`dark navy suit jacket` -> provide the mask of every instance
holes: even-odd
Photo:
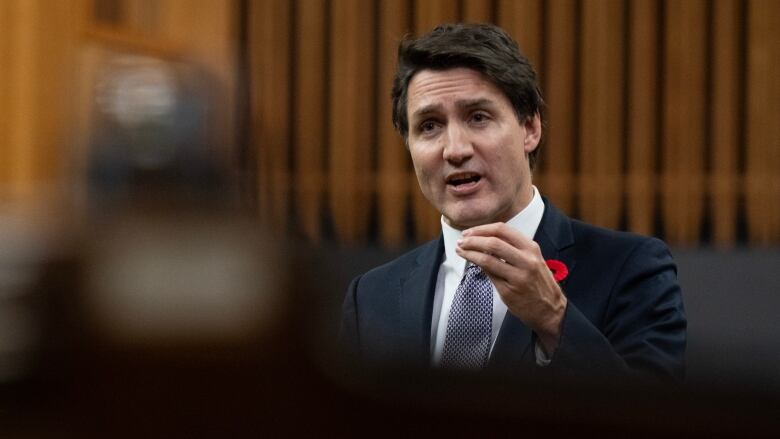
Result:
[[[686,319],[674,262],[666,245],[658,239],[599,228],[568,218],[545,199],[545,212],[534,239],[539,244],[544,258],[560,260],[569,268],[569,276],[560,284],[568,300],[559,346],[549,365],[543,368],[536,366],[534,351],[535,335],[518,319],[507,313],[490,357],[488,368],[511,372],[522,369],[550,371],[563,374],[612,376],[635,373],[677,379],[683,378],[686,337]],[[344,303],[341,332],[342,341],[363,361],[380,366],[412,366],[429,367],[431,355],[431,325],[434,293],[438,272],[443,256],[443,239],[440,237],[354,279],[349,287]]]

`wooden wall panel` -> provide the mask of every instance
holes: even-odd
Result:
[[[414,14],[415,22],[414,31],[417,36],[429,31],[438,24],[455,22],[460,20],[459,1],[455,0],[414,0]]]
[[[411,31],[411,24],[408,19],[409,15],[409,3],[392,0],[383,0],[379,2],[378,45],[378,70],[377,74],[378,84],[377,120],[378,174],[376,182],[380,232],[380,239],[386,247],[399,247],[406,241],[405,225],[410,191],[416,190],[416,185],[411,185],[408,177],[410,172],[409,153],[401,138],[396,132],[392,124],[391,88],[396,64],[395,57],[398,44],[403,35]]]
[[[772,105],[765,117],[775,120],[775,123],[767,123],[773,130],[770,135],[770,140],[766,147],[770,150],[772,166],[770,170],[772,192],[769,199],[776,201],[770,203],[772,210],[772,231],[766,243],[767,245],[780,243],[780,203],[776,202],[780,199],[780,124],[776,123],[777,118],[780,117],[780,77],[777,73],[780,69],[780,42],[776,36],[777,23],[780,23],[780,4],[775,2],[766,9],[767,20],[776,31],[769,39],[771,46],[769,59],[770,63],[769,70],[774,73],[769,90],[769,101]]]
[[[269,221],[279,230],[285,230],[289,219],[290,171],[288,150],[290,143],[290,108],[289,85],[291,69],[290,32],[291,11],[287,0],[256,0],[251,5],[250,37],[252,48],[250,54],[252,71],[262,72],[253,76],[252,102],[253,114],[252,120],[253,138],[258,150],[258,204],[260,215]]]
[[[3,157],[0,161],[0,201],[11,197],[10,190],[12,179],[12,149],[11,142],[12,138],[11,131],[12,127],[11,120],[11,102],[12,91],[11,87],[0,85],[0,153]],[[15,64],[12,54],[14,53],[13,42],[16,37],[15,25],[18,21],[14,15],[15,2],[3,1],[0,5],[0,28],[4,34],[0,38],[0,59],[6,60],[0,64],[0,84],[10,84]]]
[[[7,76],[8,84],[15,84],[7,90],[9,111],[7,115],[9,132],[7,149],[3,153],[10,163],[9,176],[9,191],[13,197],[26,196],[31,192],[34,178],[33,161],[37,146],[36,123],[37,83],[38,67],[42,41],[36,27],[42,6],[39,1],[13,1],[11,7],[15,23],[11,28],[9,66]]]
[[[70,150],[71,98],[74,50],[77,33],[75,17],[71,10],[79,3],[72,4],[39,0],[7,0],[0,5],[0,55],[2,59],[0,70],[0,160],[0,197],[19,202],[36,201],[65,192],[64,178],[71,160],[62,153]]]
[[[146,33],[150,34],[159,31],[159,9],[162,5],[158,1],[152,0],[135,0],[122,2],[124,16],[127,25],[139,33]],[[198,10],[197,6],[202,6],[194,4],[199,0],[191,0],[188,2],[179,1],[179,4],[189,3],[188,7],[191,8],[189,11],[191,15],[197,14]],[[174,13],[174,17],[182,17],[182,13]]]
[[[542,0],[498,0],[497,24],[507,31],[518,43],[522,52],[530,61],[539,74],[542,67],[542,43],[543,39],[542,24]]]
[[[712,46],[718,50],[713,50],[711,125],[712,166],[708,183],[711,198],[710,213],[713,223],[713,240],[715,244],[723,247],[732,246],[735,242],[736,228],[737,200],[739,185],[737,162],[737,154],[740,141],[739,127],[740,83],[740,51],[741,13],[738,0],[716,0],[713,5],[713,19]]]
[[[780,197],[780,125],[777,120],[780,113],[780,80],[777,75],[780,70],[780,43],[777,36],[777,25],[780,21],[780,3],[772,0],[751,0],[748,4],[748,35],[747,114],[746,195],[749,236],[751,244],[765,246],[777,241],[780,234],[780,213],[778,209]]]
[[[372,170],[374,104],[371,98],[375,81],[372,60],[375,25],[373,4],[358,0],[333,0],[330,63],[330,128],[329,132],[330,160],[329,200],[337,235],[342,242],[356,244],[367,238],[373,184],[371,184]]]
[[[622,170],[624,138],[623,78],[624,6],[619,0],[606,0],[595,2],[584,2],[582,15],[581,62],[581,85],[579,161],[579,202],[581,218],[588,222],[608,228],[618,228],[622,208],[623,180]]]
[[[254,98],[274,122],[268,123],[253,114],[259,160],[260,207],[283,219],[294,199],[303,234],[315,241],[328,232],[318,226],[331,220],[338,241],[356,243],[376,239],[389,248],[437,236],[440,216],[420,193],[405,147],[390,125],[389,88],[394,71],[396,43],[407,30],[420,34],[445,21],[494,21],[511,33],[537,69],[548,106],[545,142],[533,182],[562,210],[601,225],[661,236],[673,245],[690,245],[702,242],[731,246],[741,241],[739,208],[746,208],[747,231],[753,244],[780,243],[780,164],[776,118],[778,97],[778,47],[771,29],[778,21],[778,2],[767,0],[618,0],[596,1],[562,0],[404,0],[334,1],[295,0],[286,8],[275,2],[257,0],[257,4],[276,4],[265,18],[252,17],[251,26],[276,25],[275,31],[249,30],[258,35],[248,53],[267,63],[253,63],[253,79],[268,89]],[[290,59],[287,35],[295,35],[294,59]],[[298,11],[294,20],[280,15],[279,10]],[[375,235],[369,235],[370,217],[377,218]],[[325,110],[317,126],[317,107]],[[330,70],[316,72],[323,63]],[[328,38],[317,39],[328,28]],[[294,168],[294,179],[285,173]]]
[[[629,5],[628,31],[629,35],[628,69],[627,148],[627,173],[626,180],[628,225],[630,230],[648,235],[653,233],[656,191],[658,179],[655,170],[659,150],[658,117],[659,94],[661,80],[658,70],[659,1],[653,0],[632,0]]]
[[[296,9],[298,30],[296,34],[295,99],[293,144],[295,148],[295,202],[298,218],[304,235],[314,242],[318,242],[321,237],[321,220],[325,181],[323,154],[325,148],[326,126],[326,117],[322,110],[328,106],[325,97],[326,85],[322,78],[322,73],[326,68],[326,4],[321,0],[300,0]]]
[[[487,0],[463,0],[462,21],[474,23],[490,23],[494,21],[493,14],[493,8],[494,6],[493,1]]]
[[[439,217],[420,193],[404,147],[389,125],[389,85],[394,63],[395,42],[407,30],[423,33],[440,22],[463,21],[496,21],[514,35],[539,72],[548,105],[547,142],[534,178],[541,191],[564,210],[600,224],[616,226],[616,215],[627,215],[629,229],[648,234],[659,233],[673,245],[690,245],[701,241],[727,246],[741,243],[740,218],[744,207],[749,242],[757,246],[780,244],[780,126],[775,120],[780,112],[779,47],[774,28],[780,20],[779,2],[771,0],[664,1],[490,0],[367,0],[251,0],[248,8],[252,146],[257,150],[258,212],[272,219],[282,231],[297,223],[305,236],[315,241],[327,233],[319,227],[330,214],[337,240],[356,243],[368,240],[370,215],[378,217],[377,239],[387,246],[404,245],[412,236],[419,241],[439,234]],[[58,2],[9,0],[0,3],[0,93],[0,197],[34,197],[42,183],[60,181],[83,148],[67,147],[73,124],[68,113],[70,99],[68,83],[90,83],[85,73],[74,81],[70,71],[80,29],[86,41],[168,56],[182,53],[208,67],[224,96],[222,145],[216,147],[228,158],[236,157],[231,138],[235,59],[236,3],[213,0],[183,1],[121,0],[117,3],[127,11],[113,31],[84,26],[76,16],[90,12],[92,1]],[[412,199],[414,230],[407,230],[408,202]],[[626,207],[614,194],[626,192]],[[299,218],[290,218],[293,202]],[[607,88],[606,81],[624,85]]]
[[[576,3],[571,0],[551,0],[546,5],[547,9],[545,31],[545,51],[543,56],[546,61],[546,68],[542,75],[542,83],[547,96],[548,112],[547,143],[540,155],[544,174],[535,173],[535,180],[541,189],[560,209],[571,213],[575,196],[574,163],[576,133],[577,73],[576,60],[577,36],[576,32],[578,19]]]
[[[75,69],[74,60],[79,39],[76,15],[78,2],[69,3],[41,1],[40,14],[38,18],[36,31],[42,51],[39,55],[38,72],[33,78],[37,86],[35,106],[36,128],[36,151],[32,157],[34,181],[55,186],[66,179],[72,159],[62,159],[71,150],[73,114],[73,84],[75,80]],[[66,189],[54,187],[53,192],[63,191]],[[52,34],[61,36],[53,39]],[[44,192],[50,190],[43,187]]]
[[[706,60],[707,36],[706,3],[702,0],[692,0],[683,2],[673,1],[666,2],[665,67],[663,137],[663,216],[666,234],[673,242],[683,245],[691,245],[698,239],[702,217],[704,196],[703,180],[707,70]]]

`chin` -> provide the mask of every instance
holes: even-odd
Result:
[[[445,217],[451,226],[458,229],[463,230],[476,226],[489,223],[492,221],[487,220],[485,216],[477,215],[455,215],[449,216],[445,214]]]
[[[442,209],[439,210],[451,226],[464,230],[471,227],[496,222],[499,216],[503,206],[496,203],[491,199],[479,198],[481,199],[459,200],[459,202],[446,203],[442,203]]]

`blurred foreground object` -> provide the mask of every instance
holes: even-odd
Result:
[[[220,89],[201,68],[191,64],[137,55],[117,55],[106,60],[95,85],[92,128],[88,166],[89,182],[93,205],[102,210],[129,203],[135,204],[157,200],[203,206],[208,203],[221,202],[223,207],[236,195],[230,191],[228,169],[218,158],[224,137],[210,121],[220,111],[211,95]]]
[[[269,328],[277,316],[283,291],[277,264],[284,264],[258,234],[254,223],[237,221],[233,217],[213,215],[209,217],[124,218],[97,233],[88,253],[85,298],[86,304],[102,335],[115,342],[132,343],[228,341],[250,337]]]
[[[0,383],[26,378],[29,373],[40,342],[40,323],[37,305],[40,298],[35,294],[34,288],[40,274],[41,266],[50,249],[44,237],[39,223],[25,215],[11,214],[0,210]]]
[[[235,416],[247,420],[257,408],[274,400],[263,391],[269,379],[277,380],[295,335],[283,328],[289,317],[288,255],[282,243],[264,231],[263,225],[238,205],[237,191],[225,163],[217,159],[219,132],[213,128],[209,115],[219,110],[208,96],[216,88],[204,71],[194,64],[136,55],[109,56],[97,79],[88,153],[88,188],[84,211],[73,215],[78,221],[63,224],[47,236],[35,232],[34,224],[20,217],[11,221],[0,215],[0,383],[8,385],[0,401],[0,415],[8,416],[12,430],[0,432],[9,435],[104,437],[121,433],[142,436],[163,431],[189,431],[187,425],[228,425]],[[54,255],[51,236],[66,236],[69,245]],[[136,409],[144,411],[143,421],[131,415]]]
[[[85,305],[104,337],[131,343],[170,341],[189,343],[247,337],[268,328],[278,309],[282,288],[277,277],[282,271],[274,265],[285,263],[266,236],[264,240],[261,228],[235,206],[237,197],[224,164],[216,160],[219,136],[208,117],[218,111],[208,93],[218,89],[205,72],[193,64],[138,55],[119,55],[108,60],[96,85],[89,179],[94,226],[91,243],[86,250]]]

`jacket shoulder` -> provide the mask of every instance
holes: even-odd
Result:
[[[385,282],[402,277],[409,273],[410,269],[418,265],[421,257],[430,257],[436,254],[437,248],[440,244],[440,239],[435,239],[419,246],[409,251],[386,263],[376,267],[359,276],[361,283],[372,282]]]
[[[593,251],[603,250],[616,255],[623,254],[628,255],[640,248],[653,252],[669,252],[667,245],[660,239],[629,232],[612,230],[588,224],[578,220],[572,219],[571,221],[573,234],[576,242],[579,247]]]

